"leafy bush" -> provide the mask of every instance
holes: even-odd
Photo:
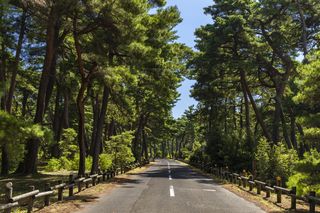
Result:
[[[24,154],[25,142],[28,139],[33,138],[37,138],[41,140],[41,141],[45,140],[49,140],[51,134],[53,133],[48,129],[35,124],[30,123],[21,120],[11,115],[6,112],[0,110],[0,145],[6,144],[8,152],[9,160],[10,170],[14,170],[23,159]]]
[[[62,157],[58,159],[56,158],[51,158],[48,162],[48,163],[45,167],[45,171],[50,172],[54,172],[63,170],[70,171],[72,168],[73,162],[67,159],[66,157],[62,156]]]
[[[292,187],[296,186],[297,188],[297,194],[299,195],[306,194],[310,191],[315,191],[320,194],[320,154],[317,150],[313,149],[310,153],[308,152],[304,153],[304,158],[300,160],[295,163],[294,172],[294,173],[289,179],[287,183],[288,187]]]
[[[101,154],[99,158],[100,158],[99,161],[99,165],[101,170],[107,170],[111,168],[112,166],[112,155],[108,154]]]
[[[59,160],[60,159],[53,158],[49,160],[48,163],[45,168],[45,171],[52,172],[59,171],[61,168],[61,164]]]
[[[120,134],[121,135],[112,136],[110,140],[106,142],[107,144],[107,152],[112,155],[113,163],[114,166],[120,166],[134,161],[135,159],[132,152],[131,147],[131,142],[134,137],[132,131],[127,131]]]
[[[62,156],[65,156],[69,158],[74,158],[75,155],[79,150],[78,146],[76,141],[77,133],[74,129],[70,128],[66,128],[68,129],[64,129],[62,134],[61,139],[59,142],[59,146]]]
[[[265,179],[266,176],[270,176],[270,167],[271,155],[270,157],[271,151],[271,147],[269,143],[268,143],[266,139],[261,139],[258,144],[255,155],[256,164],[256,168],[257,174],[259,178]]]
[[[294,170],[294,163],[298,160],[298,156],[297,152],[293,149],[286,148],[284,144],[280,143],[277,145],[272,146],[268,143],[266,139],[261,139],[258,144],[255,156],[256,164],[256,169],[258,178],[262,180],[274,180],[278,175],[285,181],[293,174]]]

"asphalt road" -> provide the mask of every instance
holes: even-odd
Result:
[[[114,188],[111,192],[102,197],[95,203],[87,206],[78,213],[127,213],[131,212],[144,213],[199,213],[260,213],[264,212],[260,208],[238,196],[232,193],[215,183],[210,179],[193,171],[186,166],[176,161],[163,159],[155,161],[157,163],[146,170],[146,171],[137,175],[133,175],[124,183]]]

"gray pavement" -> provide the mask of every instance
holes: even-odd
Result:
[[[172,160],[161,159],[156,161],[156,164],[152,166],[145,171],[137,175],[133,175],[124,183],[117,186],[109,193],[103,196],[95,203],[87,206],[78,213],[172,213],[230,213],[260,213],[265,212],[255,205],[232,193],[215,183],[210,179],[193,171],[186,166],[176,161]]]

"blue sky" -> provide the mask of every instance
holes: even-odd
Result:
[[[194,33],[195,29],[202,25],[204,25],[211,22],[211,18],[203,14],[203,8],[213,4],[213,0],[167,0],[167,5],[170,6],[175,5],[179,8],[183,22],[176,27],[177,33],[179,37],[178,42],[184,43],[190,47],[194,47],[195,41],[194,43],[195,38]],[[176,105],[173,109],[173,116],[176,118],[180,117],[188,107],[188,106],[197,104],[195,100],[190,97],[190,91],[191,87],[195,82],[187,79],[182,82],[182,86],[178,90],[181,95],[179,100]]]

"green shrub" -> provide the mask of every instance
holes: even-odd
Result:
[[[300,195],[306,194],[310,191],[316,191],[319,195],[320,191],[320,153],[314,149],[309,152],[311,153],[307,152],[304,154],[304,158],[300,160],[295,163],[294,172],[294,174],[290,176],[289,180],[288,180],[287,184],[290,188],[296,186],[297,188],[297,194]]]
[[[48,163],[45,168],[45,171],[49,172],[53,172],[58,171],[61,169],[61,164],[59,160],[60,159],[53,158],[49,160]]]
[[[131,147],[131,142],[134,137],[132,131],[127,131],[120,134],[121,135],[112,136],[111,139],[105,144],[108,144],[107,149],[107,153],[111,154],[112,155],[113,165],[119,167],[119,166],[127,164],[134,161],[135,159],[132,152]]]
[[[75,157],[71,160],[70,161],[70,170],[74,170],[75,171],[79,169],[79,153],[77,153],[73,156]],[[85,167],[86,169],[90,169],[91,167],[92,162],[92,158],[93,157],[90,156],[86,157],[85,162]]]
[[[270,176],[270,167],[271,155],[270,157],[271,151],[271,147],[269,143],[268,143],[266,139],[261,139],[258,144],[255,155],[256,166],[256,170],[258,178],[262,179],[266,179],[266,176]]]
[[[64,170],[70,171],[72,166],[72,163],[67,157],[63,156],[60,158],[59,157],[59,161],[61,166],[61,168],[59,169]]]
[[[100,158],[99,161],[99,165],[101,170],[107,170],[111,168],[112,166],[112,155],[108,154],[102,154],[98,157]]]
[[[258,178],[262,180],[270,180],[274,181],[276,176],[280,176],[284,182],[293,174],[295,162],[298,161],[298,156],[297,152],[293,149],[289,149],[282,143],[272,146],[268,143],[266,139],[261,139],[258,144],[255,156],[256,164],[256,169]]]
[[[89,170],[90,169],[92,165],[92,161],[93,161],[91,156],[87,156],[85,160],[85,166],[86,170]],[[79,161],[76,162],[79,163]]]
[[[70,171],[72,168],[73,162],[66,158],[67,157],[62,156],[61,158],[57,159],[58,158],[53,158],[48,161],[48,163],[45,168],[45,171],[50,172],[54,172],[63,170]]]

